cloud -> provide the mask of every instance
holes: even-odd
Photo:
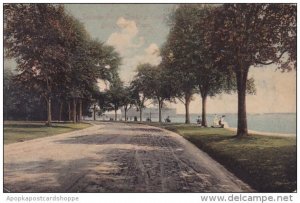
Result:
[[[137,27],[136,22],[133,20],[128,20],[123,17],[121,17],[117,20],[116,24],[120,30],[111,34],[108,39],[107,42],[108,45],[114,46],[119,53],[124,56],[128,51],[128,49],[133,48],[138,48],[144,45],[144,37],[140,36],[138,36],[139,31]]]
[[[158,45],[154,43],[151,43],[146,49],[145,47],[143,54],[139,55],[137,55],[131,59],[135,64],[144,63],[148,63],[154,65],[158,65],[161,61],[161,59]]]
[[[146,47],[144,37],[139,35],[139,28],[134,20],[129,20],[123,17],[119,17],[116,24],[119,29],[119,31],[113,33],[108,37],[107,44],[115,47],[116,51],[118,51],[122,57],[122,64],[124,64],[120,66],[120,75],[122,80],[126,83],[130,82],[135,74],[135,70],[138,64],[143,63],[149,63],[153,65],[158,65],[161,61],[161,57],[158,55],[160,54],[158,45],[155,43],[150,43]]]
[[[151,43],[148,47],[143,50],[141,54],[138,54],[131,57],[128,57],[124,58],[123,63],[125,65],[121,66],[120,73],[121,77],[125,82],[129,82],[133,77],[135,73],[136,67],[139,65],[137,64],[148,63],[154,65],[158,65],[161,61],[160,53],[158,45],[154,43]]]
[[[151,55],[155,56],[153,55],[159,55],[159,48],[157,44],[153,43],[151,44],[144,50],[146,54]]]

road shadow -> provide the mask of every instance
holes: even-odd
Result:
[[[133,135],[128,139],[116,139],[121,137],[124,135],[112,134],[102,134],[86,135],[76,136],[65,139],[54,141],[55,143],[64,144],[77,144],[98,145],[105,145],[112,144],[114,145],[119,144],[123,145],[124,144],[128,144],[137,146],[152,147],[156,147],[157,149],[161,148],[170,147],[176,149],[174,148],[180,147],[180,144],[175,140],[168,136],[163,136],[159,134],[157,135],[156,135],[144,133],[143,134],[137,135]]]
[[[101,160],[95,160],[77,159],[69,161],[64,160],[60,161],[54,160],[32,161],[26,162],[20,162],[16,164],[4,164],[4,192],[20,192],[24,193],[41,192],[76,192],[74,186],[89,172],[90,168],[96,165]]]
[[[163,132],[163,130],[155,128],[144,128],[138,127],[136,128],[117,128],[121,131],[127,131],[142,132]]]
[[[66,144],[88,144],[95,145],[108,144],[109,142],[110,141],[119,136],[120,135],[112,134],[108,134],[104,135],[100,134],[95,134],[93,135],[85,135],[70,137],[71,138],[55,141],[54,141],[55,143]]]
[[[183,162],[178,162],[173,156],[173,151],[165,151],[163,154],[154,148],[140,149],[141,150],[129,149],[118,149],[111,151],[102,151],[97,153],[100,157],[104,154],[110,154],[102,158],[94,159],[85,158],[68,161],[49,160],[22,162],[15,164],[4,164],[4,192],[41,193],[57,193],[80,192],[84,193],[99,192],[192,192],[209,189],[205,187],[206,182],[200,177]],[[202,183],[203,187],[196,186],[196,184]]]

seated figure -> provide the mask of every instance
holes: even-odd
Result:
[[[198,125],[199,123],[201,126],[202,123],[202,121],[199,115],[196,121]]]
[[[224,128],[226,124],[227,127],[228,125],[225,121],[224,123],[224,119],[225,115],[223,115],[219,117],[218,117],[216,114],[214,118],[213,125],[210,127],[217,128]]]

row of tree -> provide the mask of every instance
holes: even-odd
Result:
[[[15,85],[24,88],[32,94],[43,98],[47,105],[48,124],[51,124],[51,112],[52,100],[55,99],[55,106],[62,108],[63,104],[68,104],[68,112],[75,122],[77,110],[80,120],[82,112],[82,102],[88,109],[92,102],[98,102],[102,112],[109,110],[115,111],[115,120],[117,115],[117,110],[121,108],[125,109],[125,120],[127,120],[126,111],[134,105],[140,112],[140,120],[142,120],[142,111],[148,99],[159,105],[159,122],[162,122],[161,109],[166,101],[174,102],[176,98],[185,105],[186,113],[186,123],[190,123],[189,112],[189,106],[194,94],[199,94],[202,100],[202,125],[207,127],[206,114],[206,104],[207,98],[225,92],[237,91],[238,97],[238,129],[237,136],[247,135],[246,93],[255,93],[254,78],[248,78],[249,67],[256,66],[275,64],[283,71],[296,67],[296,6],[291,4],[226,4],[222,5],[184,4],[179,5],[169,18],[170,30],[167,40],[161,49],[162,62],[157,66],[146,64],[140,64],[137,68],[137,73],[130,85],[126,88],[118,76],[117,69],[120,64],[120,58],[113,48],[91,39],[81,23],[71,16],[67,15],[62,6],[42,4],[11,4],[4,7],[4,35],[6,56],[16,58],[18,71],[11,81]],[[110,80],[109,91],[99,92],[97,85],[97,79]]]
[[[185,105],[186,113],[186,123],[190,123],[189,114],[189,105],[194,94],[198,93],[202,100],[202,125],[207,127],[206,112],[206,105],[207,97],[226,92],[236,91],[238,95],[238,127],[237,136],[248,135],[246,105],[246,93],[255,93],[254,78],[248,78],[249,67],[275,64],[283,71],[289,71],[296,67],[296,5],[288,4],[234,4],[214,5],[192,4],[186,5],[182,4],[178,6],[171,16],[170,21],[170,31],[166,42],[161,50],[162,61],[160,65],[154,66],[147,64],[142,64],[138,66],[136,75],[131,84],[131,88],[135,92],[136,103],[141,113],[147,99],[151,99],[157,103],[159,108],[159,119],[161,123],[161,109],[165,101],[175,101],[175,97]]]
[[[31,99],[37,105],[30,108],[36,115],[45,108],[37,109],[35,107],[39,106],[37,101],[45,101],[47,108],[47,125],[51,126],[53,102],[59,110],[59,120],[62,120],[63,106],[68,106],[68,119],[79,122],[82,116],[83,108],[88,108],[91,102],[99,96],[99,91],[97,85],[98,79],[110,80],[117,75],[117,69],[121,60],[119,56],[114,50],[114,48],[92,39],[79,21],[66,13],[62,5],[44,4],[6,4],[4,7],[4,37],[5,53],[6,57],[15,59],[17,63],[17,69],[14,75],[7,73],[5,87],[5,98],[13,100],[6,104],[11,106],[6,109],[6,116],[12,116],[20,109],[13,106],[18,102],[20,90],[27,96],[27,105]]]

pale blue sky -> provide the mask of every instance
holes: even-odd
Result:
[[[117,31],[118,27],[115,24],[119,17],[123,17],[127,19],[134,20],[139,28],[141,35],[147,36],[147,41],[150,42],[155,41],[158,43],[163,43],[168,32],[168,28],[165,20],[171,10],[174,6],[174,4],[116,4],[66,4],[65,6],[66,10],[79,20],[85,24],[86,28],[92,36],[101,40],[107,40],[111,33]]]
[[[79,20],[84,23],[87,30],[93,38],[97,38],[101,41],[107,41],[110,35],[115,32],[119,31],[120,28],[116,25],[117,20],[121,17],[125,18],[127,20],[134,21],[138,29],[138,35],[144,37],[144,43],[141,49],[146,48],[146,46],[152,43],[155,43],[160,46],[164,42],[169,31],[169,27],[167,25],[167,21],[168,13],[174,8],[174,4],[127,4],[66,4],[65,6],[66,10]]]

